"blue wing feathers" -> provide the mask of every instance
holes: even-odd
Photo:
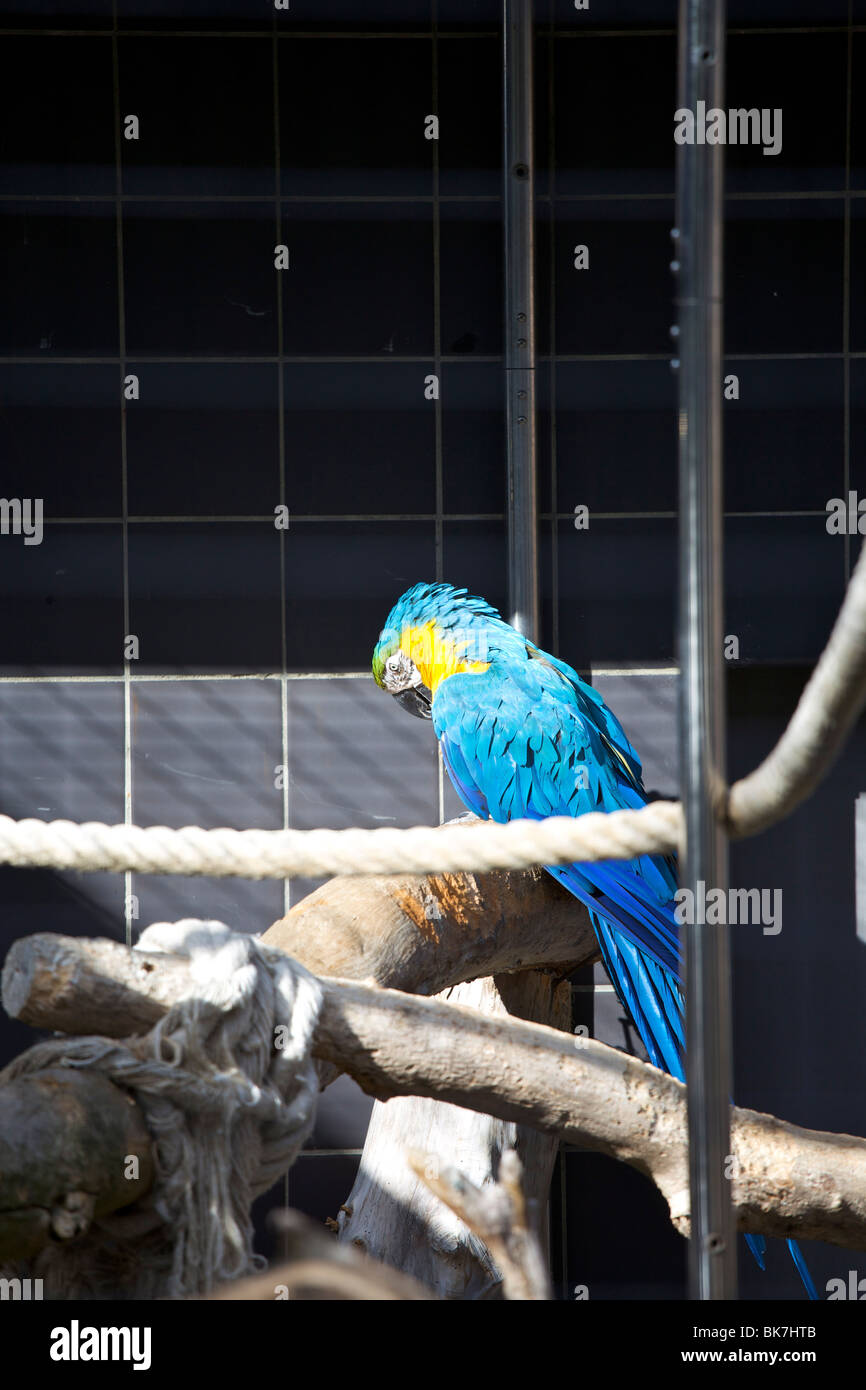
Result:
[[[433,721],[449,775],[464,804],[477,815],[499,821],[639,808],[646,804],[640,760],[618,721],[597,693],[570,666],[527,645],[522,660],[494,661],[486,672],[454,674],[440,683],[433,698]],[[621,1003],[632,1018],[652,1062],[681,1081],[685,1079],[684,1003],[680,980],[681,956],[674,906],[677,878],[674,857],[645,855],[633,861],[607,861],[548,867],[548,871],[588,907],[607,972]],[[787,1244],[810,1299],[818,1296],[796,1241]],[[759,1236],[745,1237],[759,1267],[764,1268],[765,1240]]]

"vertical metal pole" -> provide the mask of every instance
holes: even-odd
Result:
[[[536,456],[533,143],[532,0],[503,0],[503,58],[505,353],[507,470],[507,509],[509,621],[534,641],[539,636]]]
[[[718,823],[718,802],[725,786],[722,549],[722,457],[721,442],[723,145],[703,143],[704,112],[722,107],[724,96],[724,0],[680,0],[678,106],[695,114],[695,141],[677,147],[677,220],[674,268],[678,274],[680,529],[680,611],[681,713],[680,743],[687,840],[682,886],[692,890],[696,923],[685,928],[687,1011],[687,1073],[691,1203],[690,1286],[693,1299],[732,1299],[736,1297],[736,1255],[726,1163],[730,1151],[731,1041],[728,927],[705,924],[702,907],[711,888],[727,889],[727,843]]]

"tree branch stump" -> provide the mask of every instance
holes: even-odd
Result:
[[[341,1241],[349,1242],[381,1262],[407,1273],[446,1299],[487,1299],[501,1296],[501,1274],[480,1238],[431,1189],[424,1175],[414,1171],[408,1157],[411,1150],[424,1150],[429,1166],[427,1180],[451,1165],[479,1188],[496,1180],[501,1153],[516,1148],[524,1168],[524,1189],[529,1226],[546,1253],[548,1245],[547,1216],[550,1182],[559,1145],[559,1138],[516,1123],[428,1099],[411,1097],[374,1105],[357,1179],[338,1219]],[[457,986],[438,998],[452,1005],[467,1005],[493,1018],[520,1017],[562,1028],[571,1028],[571,987],[539,972],[523,972],[517,975],[479,980]]]
[[[58,1067],[0,1085],[0,1260],[29,1258],[52,1240],[63,1241],[82,1234],[92,1221],[129,1205],[149,1192],[154,1172],[150,1138],[140,1109],[131,1096],[101,1076]]]

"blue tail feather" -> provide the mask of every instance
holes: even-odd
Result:
[[[761,1235],[745,1233],[745,1240],[748,1247],[755,1259],[759,1267],[763,1272],[766,1268],[765,1262],[766,1244],[766,1239]]]
[[[599,943],[605,968],[621,1003],[634,1022],[653,1064],[681,1081],[685,1081],[683,1017],[683,995],[678,985],[652,958],[647,956],[596,912],[589,912]],[[787,1239],[787,1246],[809,1299],[817,1301],[819,1296],[799,1245],[794,1239]],[[745,1233],[745,1241],[759,1268],[765,1270],[766,1239],[761,1235]]]
[[[787,1238],[786,1243],[809,1300],[819,1301],[819,1295],[797,1240]],[[765,1256],[767,1245],[766,1240],[762,1235],[746,1234],[745,1241],[761,1270],[765,1270]]]
[[[788,1238],[786,1242],[797,1270],[810,1300],[819,1302],[819,1295],[797,1240]]]

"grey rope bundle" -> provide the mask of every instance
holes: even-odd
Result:
[[[66,1036],[37,1045],[5,1068],[4,1081],[52,1067],[88,1068],[134,1093],[155,1144],[157,1176],[149,1202],[163,1222],[150,1255],[142,1251],[141,1262],[159,1266],[156,1296],[184,1297],[263,1268],[267,1262],[252,1252],[251,1202],[289,1168],[313,1126],[319,1083],[310,1050],[322,1000],[320,982],[294,960],[216,921],[187,920],[153,924],[141,936],[136,949],[189,957],[191,989],[144,1037],[118,1041],[95,1037],[77,1039]],[[138,1297],[153,1296],[155,1270],[140,1268]]]

